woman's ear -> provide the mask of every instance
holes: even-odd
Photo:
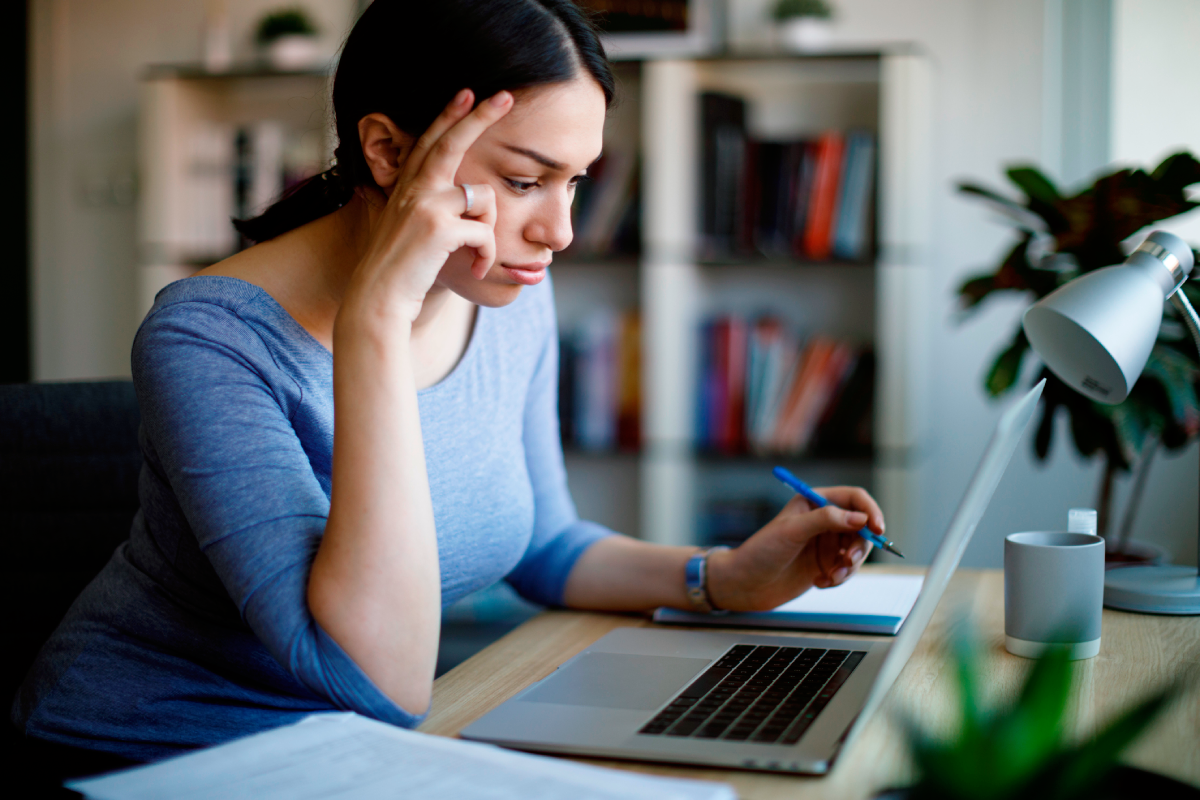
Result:
[[[376,184],[389,196],[395,185],[402,168],[415,143],[414,138],[400,129],[389,117],[380,113],[372,113],[361,118],[358,123],[358,133],[365,161]]]

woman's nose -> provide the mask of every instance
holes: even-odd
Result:
[[[555,252],[563,250],[571,243],[573,236],[571,213],[572,195],[568,192],[561,192],[545,202],[527,226],[526,239],[545,245]]]

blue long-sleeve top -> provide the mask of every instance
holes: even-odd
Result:
[[[135,338],[131,364],[142,417],[140,440],[145,459],[139,482],[141,506],[128,540],[78,599],[39,656],[13,704],[13,720],[32,737],[148,760],[270,728],[318,710],[351,710],[398,725],[413,726],[421,720],[393,703],[315,621],[307,607],[305,586],[329,513],[333,435],[332,355],[262,289],[234,278],[199,276],[174,283],[161,292]],[[579,520],[567,489],[557,414],[557,337],[550,281],[523,290],[518,300],[505,308],[480,308],[465,355],[445,380],[418,393],[420,416],[436,528],[444,605],[504,578],[522,595],[540,604],[559,605],[568,573],[583,550],[610,531]]]

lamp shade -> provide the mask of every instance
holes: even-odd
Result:
[[[1030,344],[1048,366],[1065,383],[1094,401],[1112,404],[1125,400],[1141,373],[1153,348],[1162,319],[1164,299],[1175,292],[1192,268],[1192,251],[1178,236],[1160,231],[1152,234],[1123,264],[1090,272],[1058,288],[1025,311],[1023,326]]]

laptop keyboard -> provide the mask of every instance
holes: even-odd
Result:
[[[735,645],[679,694],[671,703],[640,730],[640,734],[787,745],[796,744],[864,656],[866,652],[794,647]]]

